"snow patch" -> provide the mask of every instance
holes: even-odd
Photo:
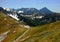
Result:
[[[8,15],[17,20],[20,20],[16,17],[19,17],[15,14],[16,15],[9,14]]]
[[[5,9],[8,11],[10,11],[10,8]]]
[[[30,28],[31,27],[27,25],[23,26],[26,28]]]
[[[23,11],[18,11],[18,13],[23,13]]]

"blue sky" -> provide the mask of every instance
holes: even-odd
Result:
[[[54,12],[59,12],[60,14],[60,0],[0,0],[0,7],[1,7],[14,8],[23,8],[21,7],[26,8],[35,8],[40,9],[44,7],[46,7]]]

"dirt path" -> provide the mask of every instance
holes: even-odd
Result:
[[[26,34],[29,30],[28,28],[24,33],[15,40],[12,42],[16,42]]]
[[[7,33],[11,30],[5,32],[1,34],[0,35],[0,42],[4,40],[7,36]]]

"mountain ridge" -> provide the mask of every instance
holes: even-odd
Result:
[[[46,7],[43,7],[43,8],[39,10],[35,8],[22,8],[16,9],[10,8],[10,10],[18,12],[19,11],[24,11],[25,14],[52,14],[53,12]],[[4,9],[7,10],[7,8]],[[0,8],[1,8],[1,7],[0,6]]]
[[[41,9],[40,8],[40,12],[43,14],[53,14],[53,12],[47,8],[45,7]]]

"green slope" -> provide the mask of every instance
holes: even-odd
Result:
[[[34,27],[29,29],[29,31],[22,37],[17,41],[20,42],[60,42],[60,37],[59,39],[60,35],[60,21],[59,21],[52,23],[41,26]]]
[[[6,15],[2,12],[0,12],[0,34],[10,29],[15,27],[15,26],[19,23],[10,17]]]
[[[7,34],[7,37],[1,42],[11,42],[17,38],[24,32],[27,30],[27,29],[22,26],[19,26],[23,23],[19,24],[19,22],[6,15],[2,12],[0,12],[0,34],[1,34],[9,30],[11,31]]]
[[[37,27],[31,27],[31,28],[27,29],[22,26],[21,26],[22,24],[19,24],[19,22],[6,15],[4,13],[0,12],[0,34],[2,34],[3,32],[10,30],[10,32],[7,34],[7,37],[2,42],[13,42],[15,40],[18,39],[18,41],[17,42],[60,42],[60,21],[54,22],[49,24],[46,24],[41,26],[37,26]],[[19,38],[20,36],[21,38]],[[19,38],[19,39],[18,38]]]

